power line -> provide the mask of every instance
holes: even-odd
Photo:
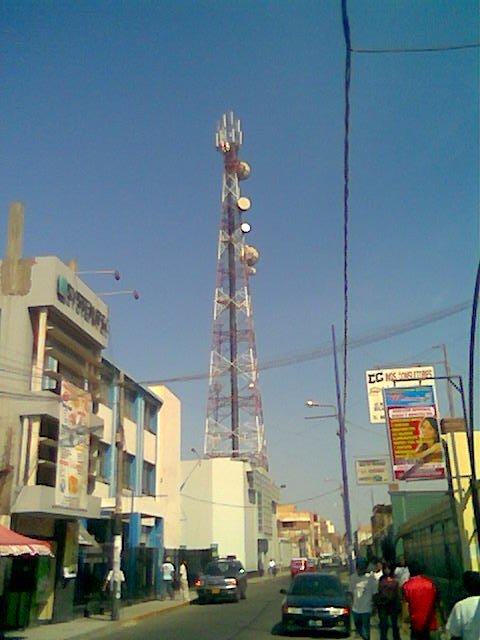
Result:
[[[351,48],[351,52],[356,53],[368,54],[411,53],[436,52],[460,50],[476,48],[480,48],[480,43],[469,43],[471,44],[455,45],[443,45],[421,48],[391,48],[367,49]]]
[[[349,340],[349,349],[357,348],[403,334],[444,319],[469,309],[471,305],[470,301],[465,301],[416,318],[406,322],[385,327]],[[260,363],[257,369],[265,370],[298,364],[304,362],[323,358],[332,355],[332,346],[330,342],[319,348],[306,352],[278,358]],[[145,385],[162,384],[177,382],[186,382],[208,378],[208,372],[197,373],[154,380],[147,380],[140,382]]]

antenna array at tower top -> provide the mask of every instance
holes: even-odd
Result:
[[[242,145],[243,141],[243,133],[242,133],[240,120],[234,116],[232,111],[227,114],[223,114],[221,121],[217,125],[215,140],[217,150],[224,152],[229,151],[232,146],[239,147]]]

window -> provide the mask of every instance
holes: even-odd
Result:
[[[158,407],[151,402],[145,401],[144,428],[148,431],[155,434],[157,431],[157,425]]]
[[[99,442],[98,445],[97,477],[100,481],[109,482],[110,468],[110,456],[111,446],[103,442]]]
[[[258,490],[257,496],[258,496],[257,500],[258,508],[258,530],[261,531],[263,530],[263,499],[262,492]]]
[[[135,459],[133,455],[124,453],[123,458],[123,473],[122,475],[123,487],[128,489],[132,489],[134,484],[134,463]]]
[[[145,461],[143,463],[142,486],[142,495],[155,496],[155,465]]]
[[[136,392],[128,388],[125,388],[124,397],[124,413],[125,417],[135,422],[136,422],[137,418],[136,411],[136,401],[137,397]]]
[[[42,378],[42,390],[51,390],[59,393],[59,381],[54,377],[47,374],[51,373],[58,373],[58,361],[54,358],[50,356],[46,356],[44,364],[44,375]]]
[[[115,387],[114,383],[113,378],[109,378],[102,375],[100,382],[100,402],[110,408],[113,408],[115,395],[114,393]]]
[[[58,445],[58,441],[59,425],[59,421],[44,415],[41,420],[39,436],[38,457],[36,484],[39,485],[54,487],[56,483],[56,469]]]

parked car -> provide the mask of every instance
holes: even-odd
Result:
[[[281,589],[280,593],[284,594],[285,598],[282,604],[282,625],[287,632],[291,630],[326,631],[335,631],[346,637],[350,637],[350,601],[347,593],[337,576],[327,573],[309,573],[305,572],[296,575],[288,590]]]
[[[290,565],[290,571],[292,580],[297,574],[306,570],[307,562],[307,558],[301,557],[297,558],[292,558]]]
[[[241,599],[246,599],[247,581],[247,574],[241,562],[236,559],[230,558],[220,558],[209,563],[206,568],[205,573],[198,578],[195,582],[195,586],[197,591],[199,602],[203,604],[210,601],[219,600],[231,600],[237,602]]]

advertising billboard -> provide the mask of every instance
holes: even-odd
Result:
[[[433,377],[435,375],[433,366],[411,366],[409,367],[368,370],[366,372],[366,382],[370,421],[372,423],[385,423],[385,412],[383,398],[383,389],[391,387],[410,386],[417,383],[413,382],[416,378],[421,380]],[[434,379],[428,382],[434,387]]]
[[[381,456],[381,457],[361,459],[357,459],[355,462],[357,484],[387,484],[392,482],[391,462],[388,456]]]
[[[395,480],[417,479],[440,479],[445,477],[445,468],[442,445],[440,435],[438,415],[433,385],[422,385],[422,386],[385,388],[383,392],[392,464]]]
[[[89,459],[89,420],[91,409],[91,397],[89,393],[78,388],[68,381],[63,380],[61,384],[61,397],[59,427],[55,497],[55,505],[80,510],[85,510],[87,506],[88,465]]]

